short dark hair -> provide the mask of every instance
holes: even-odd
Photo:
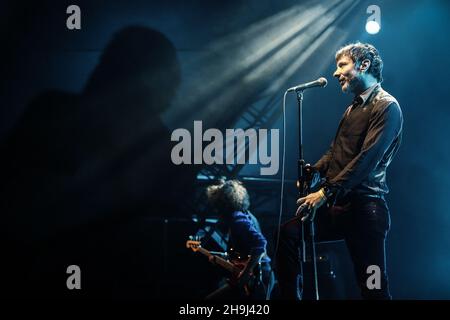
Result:
[[[339,49],[336,53],[336,61],[340,59],[343,56],[347,56],[351,58],[355,64],[361,63],[363,60],[367,59],[371,61],[371,64],[368,70],[368,72],[376,78],[378,82],[383,82],[382,72],[383,66],[383,62],[379,53],[377,49],[372,45],[367,43],[355,42],[347,45]]]

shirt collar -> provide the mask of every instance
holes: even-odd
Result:
[[[370,97],[372,93],[380,84],[378,82],[367,89],[362,93],[358,96],[354,98],[359,100],[361,102],[361,105],[364,105],[369,97]],[[361,100],[362,98],[362,101]]]

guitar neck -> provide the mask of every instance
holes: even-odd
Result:
[[[216,256],[215,256],[212,254],[207,250],[201,247],[197,250],[206,256],[208,257],[213,256],[215,257],[215,263],[223,267],[230,272],[234,273],[240,271],[240,269],[238,268],[230,262],[220,257]]]

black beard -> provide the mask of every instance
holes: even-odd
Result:
[[[349,86],[348,90],[355,94],[355,95],[359,95],[361,93],[365,90],[364,86],[364,82],[357,76],[356,76],[348,82]]]

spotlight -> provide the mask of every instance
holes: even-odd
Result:
[[[366,23],[366,31],[370,34],[376,34],[378,33],[380,29],[380,24],[375,21],[371,20]]]
[[[370,5],[369,7],[368,5],[366,12],[368,14],[372,14],[367,18],[366,27],[366,31],[370,34],[377,34],[379,31],[381,27],[381,10],[379,6],[375,5]]]

